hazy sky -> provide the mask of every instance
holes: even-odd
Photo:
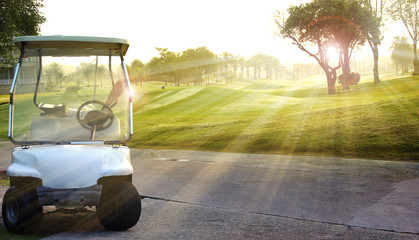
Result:
[[[273,17],[277,10],[286,10],[291,3],[296,5],[307,1],[303,0],[284,1],[280,0],[213,0],[209,1],[191,0],[61,0],[44,0],[45,7],[43,11],[47,20],[41,27],[41,35],[79,35],[126,38],[130,41],[130,48],[126,57],[127,61],[138,58],[145,62],[158,54],[154,47],[167,48],[173,51],[181,52],[186,49],[205,46],[217,54],[225,52],[249,57],[258,52],[278,57],[282,63],[290,63],[309,60],[308,56],[289,42],[275,35],[276,30]]]

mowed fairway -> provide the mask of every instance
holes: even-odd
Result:
[[[376,159],[419,160],[419,77],[386,75],[380,85],[374,85],[368,76],[362,76],[360,84],[353,86],[351,91],[343,92],[338,87],[338,95],[328,95],[323,76],[313,77],[297,81],[252,80],[234,81],[226,85],[168,87],[161,89],[162,83],[145,83],[143,87],[137,87],[137,99],[134,105],[134,138],[129,146],[140,148],[181,149],[233,152],[287,154],[294,155],[313,155],[336,156]]]
[[[232,152],[298,155],[315,155],[378,159],[409,160],[419,161],[419,77],[388,75],[382,75],[383,80],[381,84],[373,85],[370,75],[362,76],[360,85],[352,86],[352,91],[344,92],[338,87],[336,95],[328,95],[323,75],[297,81],[269,80],[236,80],[227,84],[221,82],[210,86],[186,86],[161,88],[162,82],[145,82],[142,87],[135,85],[134,118],[134,136],[129,145],[136,148],[181,149]],[[7,141],[8,104],[1,104],[0,109],[0,138]],[[0,95],[1,103],[8,103],[9,95]]]

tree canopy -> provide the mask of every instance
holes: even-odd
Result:
[[[285,69],[276,57],[259,53],[246,60],[244,57],[226,52],[224,52],[218,56],[206,47],[191,48],[187,49],[182,52],[173,52],[166,48],[155,48],[159,52],[159,56],[153,57],[148,63],[143,63],[138,59],[134,59],[128,66],[130,77],[133,82],[142,83],[142,81],[162,81],[166,83],[174,83],[177,87],[182,83],[188,84],[192,81],[194,85],[209,85],[211,80],[217,83],[224,81],[227,83],[238,77],[244,78],[244,69],[247,69],[247,78],[250,78],[249,68],[253,68],[253,77],[256,79],[261,78],[261,74],[264,69],[265,78],[273,78],[278,79],[279,72]],[[242,74],[237,74],[240,69]]]
[[[397,37],[399,36],[395,37],[393,41],[391,58],[396,68],[397,72],[400,67],[402,74],[403,74],[407,72],[412,63],[413,58],[412,51],[413,48],[406,37]]]
[[[385,6],[387,1],[385,0],[360,0],[362,5],[368,8],[373,14],[376,19],[378,27],[370,28],[370,31],[366,31],[366,37],[373,53],[374,61],[373,73],[374,75],[374,83],[380,83],[378,66],[378,62],[379,54],[378,47],[381,43],[383,37],[381,29],[383,25],[383,18]]]
[[[13,37],[25,35],[38,35],[40,30],[40,26],[45,20],[43,14],[39,9],[43,7],[42,2],[44,0],[1,0],[0,5],[0,68],[7,68],[16,63],[17,58],[16,51],[13,51],[14,47],[13,42]]]
[[[314,0],[311,2],[288,8],[287,18],[279,12],[275,18],[276,23],[279,30],[278,34],[284,38],[289,38],[301,50],[307,53],[317,61],[324,71],[327,77],[329,94],[335,93],[336,69],[342,67],[343,74],[342,83],[344,89],[349,89],[349,83],[350,67],[349,63],[352,52],[356,47],[365,43],[366,37],[366,33],[378,29],[378,24],[376,19],[368,8],[364,7],[357,1],[327,0]],[[338,50],[340,57],[339,66],[335,67],[330,66],[328,52],[329,47],[334,47]]]
[[[412,46],[413,46],[413,65],[414,71],[413,69],[415,75],[419,74],[419,62],[417,50],[417,44],[419,40],[419,2],[416,0],[393,0],[388,10],[389,13],[392,18],[397,21],[402,21],[409,35],[413,42]]]

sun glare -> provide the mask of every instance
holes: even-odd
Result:
[[[339,62],[339,55],[337,49],[334,47],[329,47],[327,51],[327,55],[329,59],[330,62]]]

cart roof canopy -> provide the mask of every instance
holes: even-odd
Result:
[[[29,36],[15,37],[14,40],[15,45],[20,48],[24,45],[26,56],[36,56],[41,53],[44,56],[85,56],[92,55],[107,56],[111,55],[113,56],[125,55],[129,46],[129,41],[124,39],[116,38],[95,37],[85,36],[71,36],[56,35],[52,36]]]

